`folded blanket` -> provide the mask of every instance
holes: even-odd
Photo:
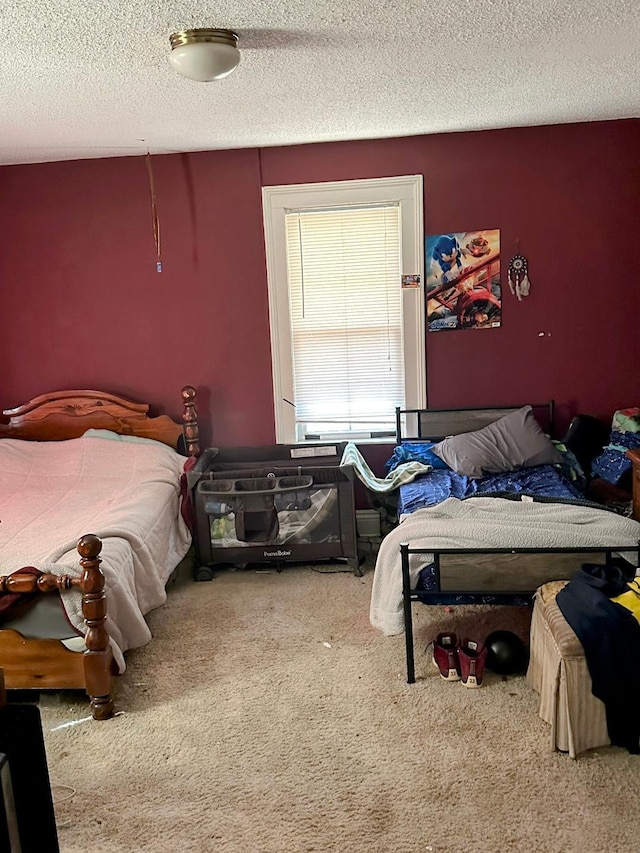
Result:
[[[387,635],[404,632],[400,544],[405,542],[416,548],[513,548],[565,547],[569,548],[592,547],[636,547],[640,538],[640,522],[594,507],[489,497],[460,500],[451,497],[435,507],[420,509],[405,518],[402,523],[383,539],[376,562],[370,607],[370,623]],[[410,556],[410,576],[414,588],[422,567],[430,561],[430,555]]]
[[[372,471],[354,443],[349,441],[345,447],[340,464],[340,468],[352,468],[363,484],[373,491],[379,493],[387,493],[401,485],[409,482],[419,475],[432,471],[434,466],[415,461],[408,462],[398,466],[384,478],[377,477]]]

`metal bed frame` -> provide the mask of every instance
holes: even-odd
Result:
[[[425,604],[479,604],[484,603],[532,606],[535,589],[524,591],[503,590],[499,591],[482,590],[459,592],[442,590],[440,575],[442,555],[503,554],[593,554],[604,555],[606,561],[611,561],[613,554],[635,553],[636,566],[640,565],[640,540],[636,547],[625,546],[621,547],[542,548],[444,549],[412,548],[406,543],[401,543],[400,547],[401,557],[407,679],[407,683],[415,683],[415,666],[413,622],[411,605],[413,601]],[[412,554],[433,555],[437,590],[428,590],[411,587],[409,559]]]
[[[442,558],[448,555],[480,555],[549,554],[602,555],[609,561],[613,554],[635,553],[636,565],[640,565],[640,540],[636,548],[626,545],[621,547],[533,548],[476,548],[456,549],[413,548],[407,543],[400,544],[401,558],[406,654],[407,683],[415,683],[414,633],[411,606],[413,602],[444,605],[485,604],[532,605],[537,583],[533,589],[473,590],[447,590],[442,588]],[[437,442],[450,435],[455,435],[480,429],[508,414],[518,410],[521,406],[443,409],[404,409],[396,406],[396,444],[411,442]],[[434,589],[412,588],[410,579],[409,557],[416,554],[430,555],[431,559],[424,566],[433,565]],[[551,399],[548,403],[530,404],[540,425],[551,437],[555,437],[555,402]],[[409,430],[409,422],[413,428]]]

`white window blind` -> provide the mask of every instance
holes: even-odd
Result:
[[[286,212],[286,237],[296,433],[297,440],[340,434],[369,436],[393,430],[395,406],[405,406],[405,386],[403,344],[403,310],[401,285],[401,229],[399,203]]]

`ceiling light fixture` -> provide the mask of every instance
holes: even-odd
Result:
[[[238,36],[234,31],[223,29],[203,28],[186,30],[175,33],[170,36],[171,50],[170,63],[179,74],[189,79],[201,82],[207,82],[225,77],[234,71],[240,61],[240,52],[237,47]]]

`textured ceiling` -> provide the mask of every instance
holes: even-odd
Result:
[[[211,6],[191,0],[0,0],[0,29],[4,43],[0,55],[0,164],[117,156],[274,145],[623,118],[640,116],[640,0],[344,0],[222,0]],[[168,63],[170,33],[183,29],[203,26],[234,29],[240,36],[241,65],[228,79],[202,84],[179,78]]]

